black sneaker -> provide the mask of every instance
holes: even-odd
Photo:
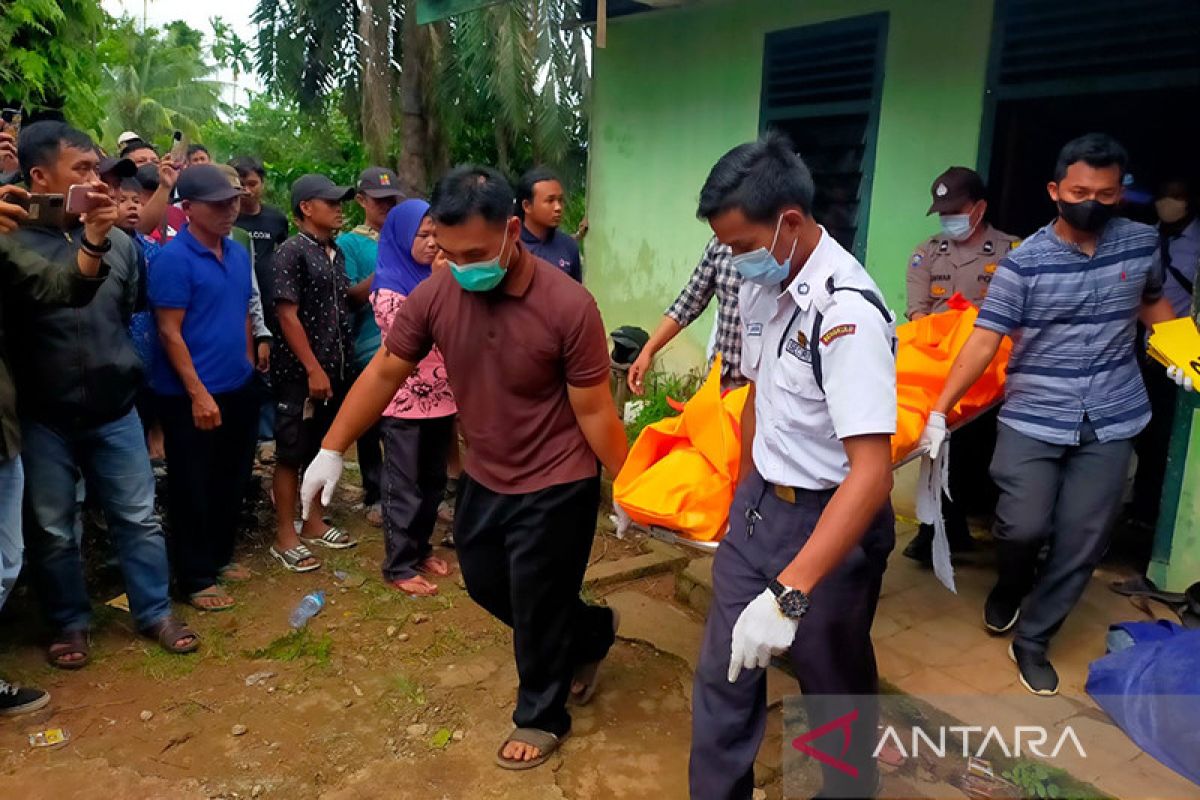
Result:
[[[985,602],[984,613],[984,622],[986,630],[993,635],[1001,635],[1006,633],[1014,627],[1020,617],[1020,600],[1013,600],[997,585],[989,594]]]
[[[1043,652],[1017,647],[1015,643],[1010,643],[1009,656],[1018,667],[1021,683],[1030,692],[1039,696],[1052,696],[1058,693],[1059,679],[1056,671]]]
[[[48,705],[50,697],[49,693],[39,689],[24,687],[19,687],[0,679],[0,716],[13,716],[36,711]]]
[[[933,525],[921,524],[917,533],[902,552],[904,557],[917,561],[926,566],[932,566],[932,555]]]

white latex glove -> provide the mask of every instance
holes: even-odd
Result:
[[[1192,378],[1188,375],[1180,368],[1176,366],[1169,366],[1167,369],[1167,375],[1179,386],[1185,391],[1196,391],[1195,386]]]
[[[937,459],[947,435],[945,415],[939,412],[932,412],[921,435],[918,446],[924,448],[931,460]]]
[[[332,502],[334,492],[343,470],[343,456],[338,452],[326,449],[322,449],[305,470],[301,488],[302,519],[307,520],[313,500],[320,493],[322,505],[327,506]]]
[[[770,589],[766,589],[745,608],[735,623],[732,634],[731,656],[728,678],[729,682],[735,682],[742,669],[764,668],[768,666],[772,655],[785,651],[791,646],[795,637],[798,623],[784,616],[779,609],[776,599]]]

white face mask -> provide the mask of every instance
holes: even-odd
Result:
[[[1164,223],[1169,225],[1177,222],[1184,218],[1187,212],[1187,201],[1178,198],[1170,197],[1164,197],[1155,201],[1155,206],[1158,218]]]

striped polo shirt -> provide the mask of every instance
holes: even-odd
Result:
[[[1150,419],[1150,406],[1135,357],[1136,320],[1143,303],[1156,301],[1163,293],[1157,233],[1152,227],[1121,218],[1111,220],[1101,233],[1092,257],[1057,236],[1052,223],[1039,230],[998,264],[975,326],[1012,337],[1014,345],[1008,366],[1006,394],[999,421],[1029,437],[1052,444],[1078,445],[1081,426],[1086,415],[1101,442],[1130,438],[1138,433]]]

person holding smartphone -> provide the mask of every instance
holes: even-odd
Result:
[[[88,490],[103,510],[119,559],[136,628],[174,654],[196,650],[200,637],[173,617],[169,594],[169,576],[165,538],[154,514],[154,478],[134,400],[143,381],[143,368],[128,333],[128,322],[137,302],[139,281],[133,243],[115,228],[104,238],[87,223],[92,211],[83,219],[67,214],[60,227],[26,226],[13,235],[21,244],[52,261],[66,261],[82,250],[103,255],[110,273],[91,304],[81,309],[53,308],[37,302],[16,306],[10,334],[15,383],[22,397],[20,417],[25,475],[26,537],[35,584],[54,632],[47,655],[53,667],[78,670],[90,660],[89,632],[92,616],[80,549],[78,478],[81,472]],[[59,121],[44,121],[23,128],[18,148],[21,167],[34,193],[67,195],[74,184],[93,184],[93,198],[116,219],[115,203],[99,174],[99,157],[90,136]]]
[[[36,303],[76,307],[89,303],[103,283],[107,271],[101,252],[80,248],[73,262],[53,263],[22,246],[9,235],[27,220],[28,191],[18,186],[2,186],[0,190],[0,301],[10,301],[15,297],[20,305]],[[22,563],[23,547],[21,514],[24,474],[20,453],[21,445],[15,388],[5,355],[5,326],[2,312],[6,302],[0,302],[0,609],[14,585]],[[33,687],[21,687],[0,678],[0,717],[35,711],[49,704],[50,693]],[[105,205],[85,217],[84,224],[88,241],[105,242],[115,220],[115,208]]]

